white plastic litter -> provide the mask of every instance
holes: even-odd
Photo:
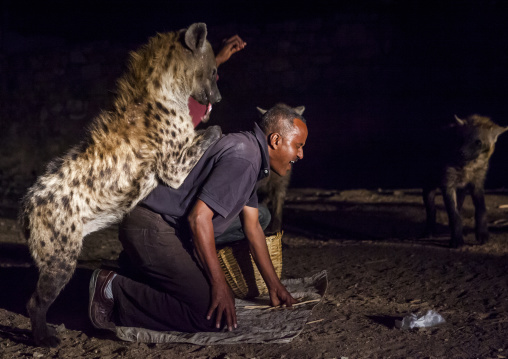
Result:
[[[416,314],[412,313],[406,316],[401,320],[395,320],[395,326],[400,329],[407,329],[418,328],[431,327],[445,322],[445,319],[438,313],[433,310],[428,310],[425,315],[421,315],[420,313]]]

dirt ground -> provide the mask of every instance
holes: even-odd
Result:
[[[419,190],[376,190],[327,191],[315,189],[290,190],[285,211],[284,225],[283,278],[296,278],[311,275],[324,269],[328,270],[329,284],[325,299],[314,310],[303,332],[289,344],[262,344],[203,346],[180,344],[147,344],[122,342],[93,329],[87,318],[88,282],[93,269],[99,266],[103,260],[116,260],[120,249],[114,226],[88,237],[74,277],[49,311],[48,321],[58,326],[62,340],[61,346],[53,349],[34,347],[24,306],[35,284],[36,274],[25,245],[18,235],[13,210],[0,220],[0,358],[232,358],[508,358],[508,209],[502,206],[508,203],[508,191],[490,191],[487,196],[491,241],[483,246],[476,245],[472,231],[474,213],[470,199],[466,200],[463,216],[465,220],[466,246],[457,250],[448,248],[447,220],[440,197],[438,217],[441,235],[434,238],[422,238],[424,211]],[[406,330],[395,329],[395,321],[410,313],[424,312],[431,308],[443,316],[446,322],[435,327]]]

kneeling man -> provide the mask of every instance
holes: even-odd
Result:
[[[277,276],[269,256],[262,224],[266,226],[270,219],[269,213],[262,215],[258,212],[256,183],[268,175],[270,169],[283,177],[296,161],[303,158],[303,150],[308,134],[305,119],[286,104],[278,104],[264,114],[252,132],[226,134],[209,148],[188,176],[180,188],[174,189],[161,184],[124,218],[120,226],[119,237],[123,247],[120,263],[123,270],[118,273],[103,269],[95,271],[91,279],[89,314],[95,328],[114,330],[115,325],[144,328],[153,330],[193,332],[218,330],[225,324],[229,330],[237,327],[234,297],[218,261],[215,243],[226,243],[239,237],[232,234],[229,239],[224,233],[233,233],[236,221],[248,241],[250,250],[268,288],[271,305],[291,307],[296,301],[282,284]]]

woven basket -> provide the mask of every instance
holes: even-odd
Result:
[[[236,297],[241,299],[257,297],[268,293],[266,285],[250,253],[248,242],[244,240],[229,246],[225,246],[217,251],[220,264],[225,274],[226,279]],[[274,235],[266,238],[267,245],[270,256],[277,275],[280,279],[282,271],[282,244],[281,246],[282,231]]]

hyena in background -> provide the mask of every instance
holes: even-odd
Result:
[[[273,234],[282,231],[282,222],[283,208],[287,191],[290,181],[292,171],[289,171],[285,176],[281,176],[270,170],[270,175],[259,183],[257,191],[260,203],[265,204],[268,208],[272,217],[271,222],[265,230],[265,234]],[[305,110],[304,106],[294,107],[293,109],[297,114],[301,116]],[[256,108],[262,116],[268,111],[258,107]]]
[[[118,81],[118,89],[112,111],[104,111],[93,121],[86,139],[62,157],[50,163],[46,171],[28,191],[21,204],[20,225],[28,241],[29,248],[39,270],[39,277],[36,289],[27,306],[36,345],[57,346],[60,342],[54,329],[47,326],[46,319],[47,310],[74,273],[84,236],[117,221],[155,188],[159,180],[175,188],[179,186],[204,152],[222,134],[218,125],[198,134],[194,131],[188,108],[188,99],[191,95],[202,104],[215,103],[221,99],[216,82],[216,62],[212,48],[206,39],[207,31],[205,23],[197,23],[182,31],[155,35],[148,43],[132,54],[127,71]]]
[[[489,236],[487,222],[487,216],[484,195],[484,183],[488,167],[489,159],[494,151],[495,144],[499,135],[506,131],[508,127],[501,127],[492,122],[490,118],[474,114],[462,120],[455,115],[456,122],[445,130],[437,155],[429,161],[433,161],[433,170],[426,174],[425,182],[423,188],[423,198],[425,205],[427,217],[426,224],[426,234],[430,235],[435,232],[436,216],[435,200],[436,188],[440,188],[442,193],[448,216],[451,235],[450,247],[456,248],[464,244],[463,235],[463,227],[460,212],[467,191],[471,194],[475,208],[475,232],[477,241],[482,244],[487,242]]]
[[[265,230],[266,235],[274,234],[282,230],[282,222],[283,208],[286,196],[288,186],[289,186],[291,175],[291,170],[285,176],[281,176],[271,170],[268,177],[260,181],[257,192],[259,198],[259,202],[267,206],[272,217],[270,223]]]

